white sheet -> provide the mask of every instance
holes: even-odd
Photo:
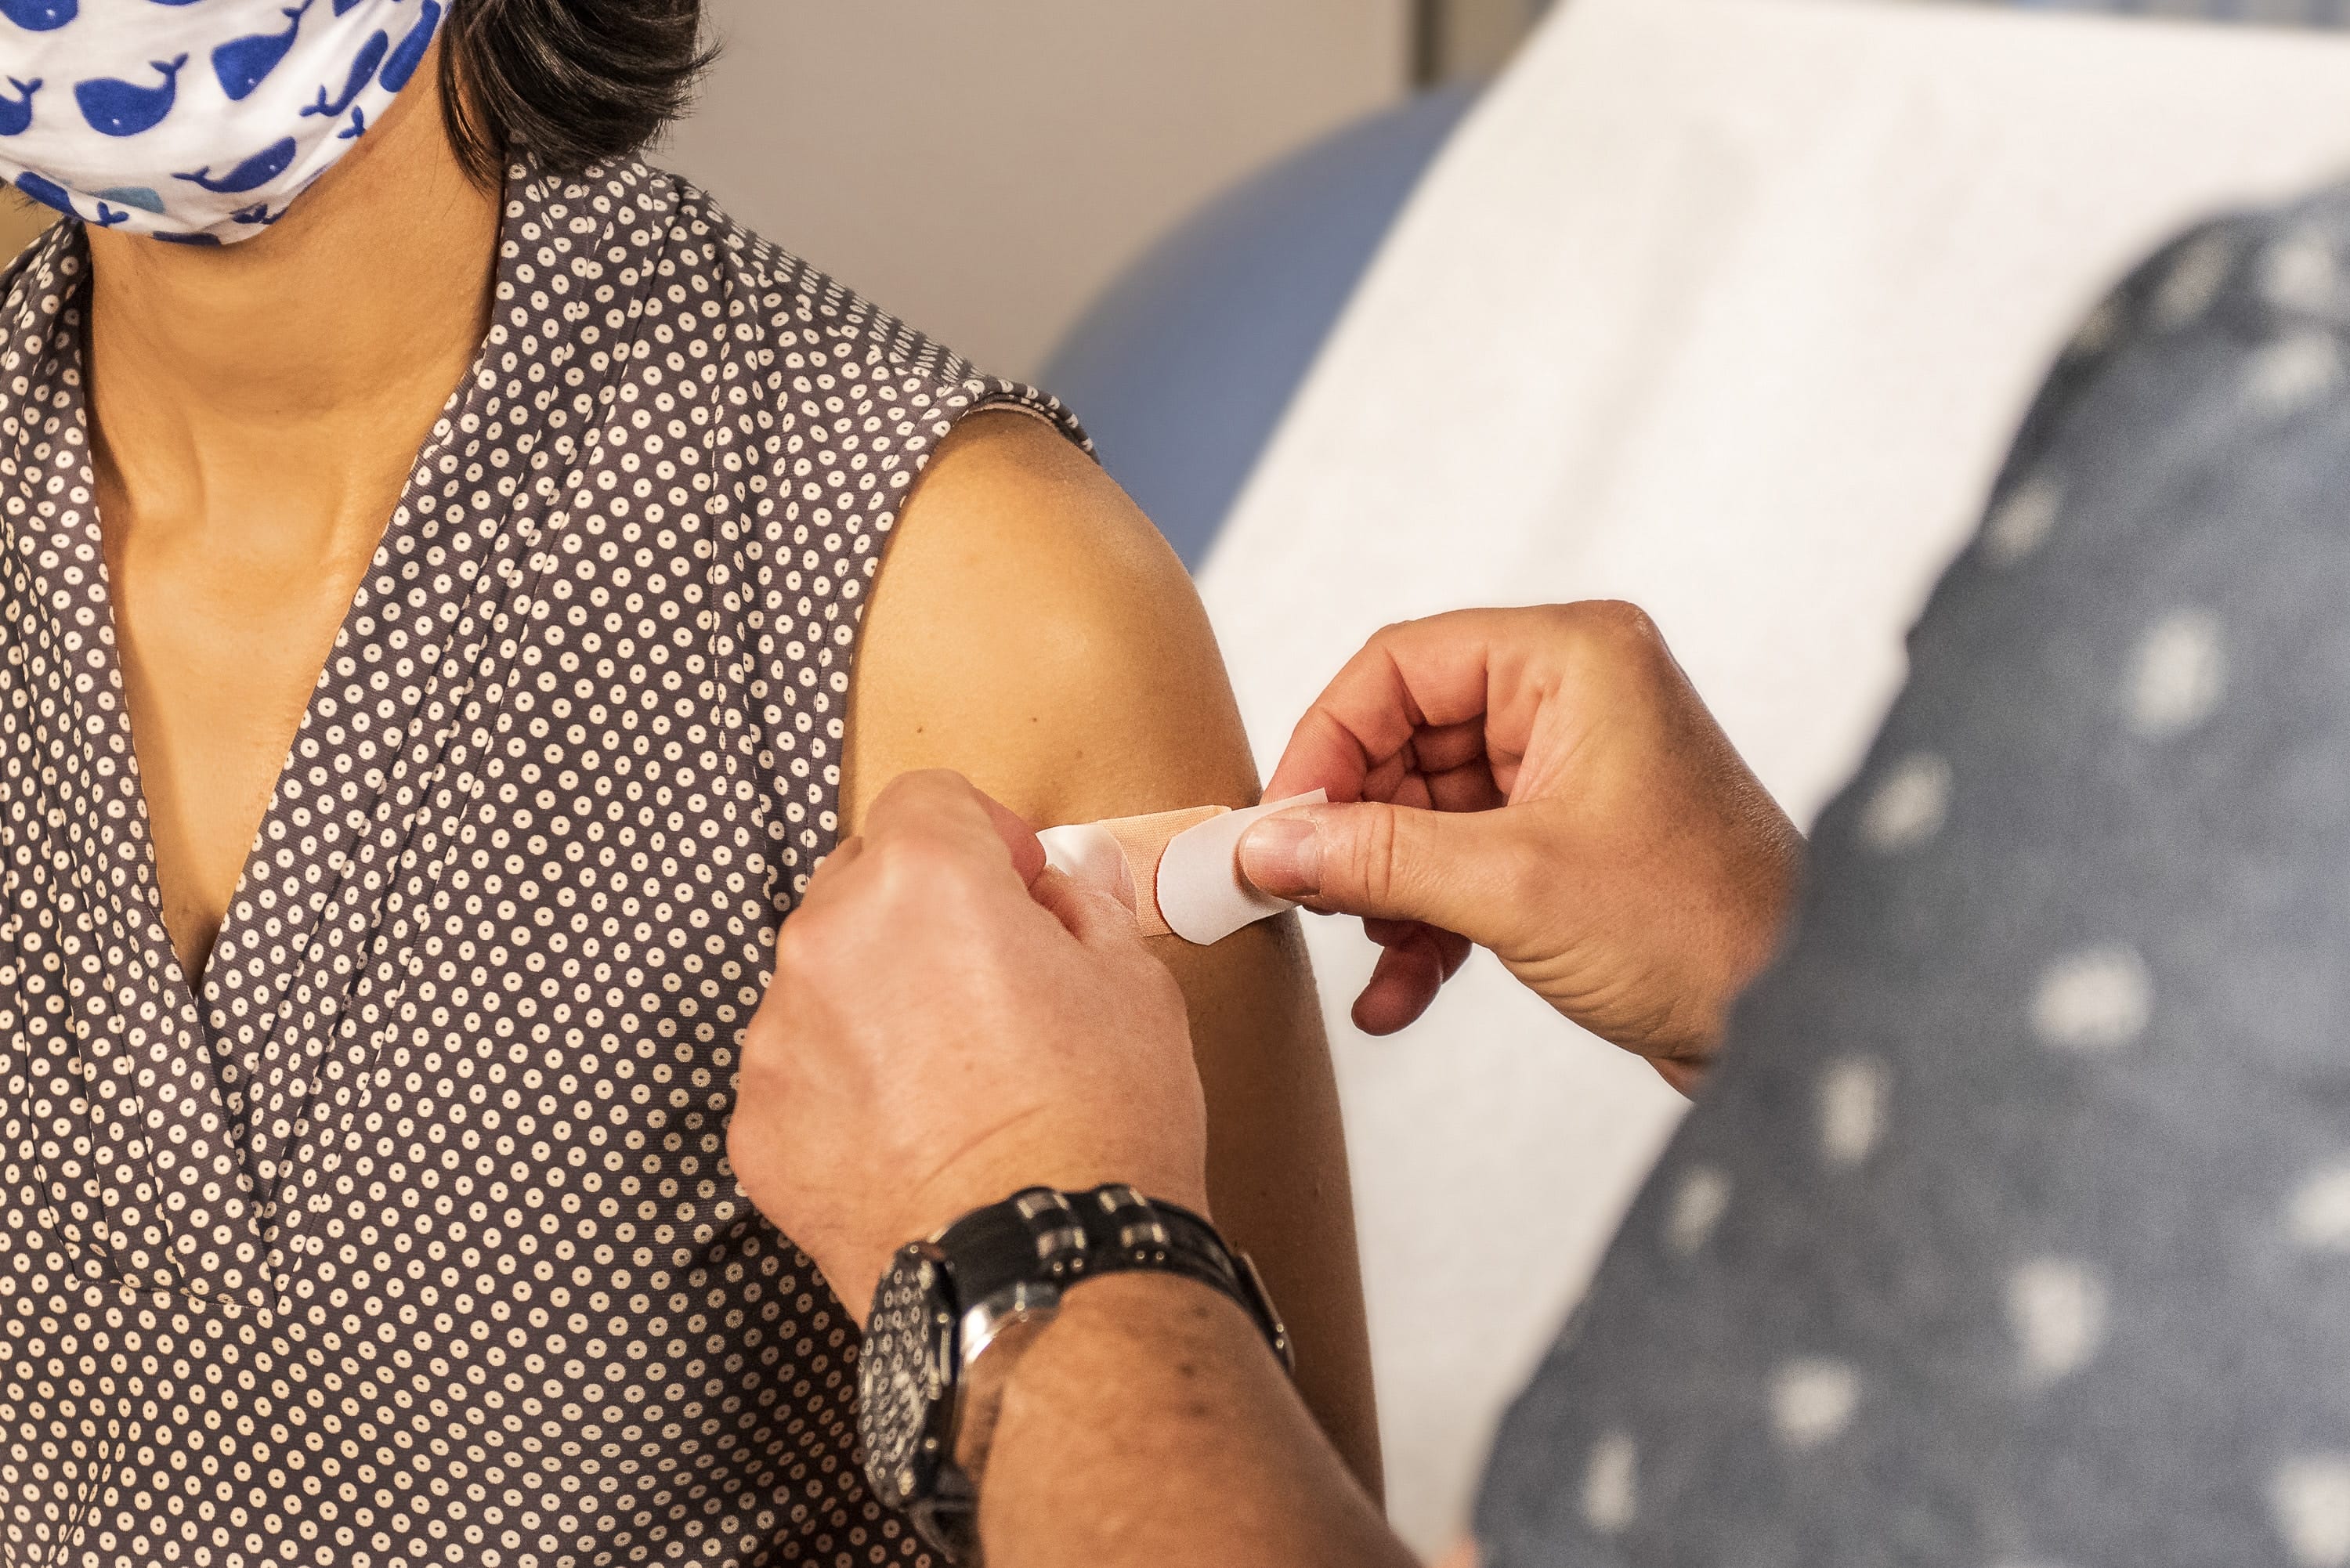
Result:
[[[1402,220],[1245,494],[1203,585],[1266,767],[1325,678],[1379,623],[1459,605],[1625,596],[1650,608],[1730,732],[1798,821],[1808,821],[1849,770],[1902,676],[1901,635],[1973,521],[2013,426],[2052,354],[2110,282],[2175,229],[2214,209],[2273,200],[2350,169],[2350,43],[2312,35],[1815,0],[1581,0],[1562,9],[1448,151]],[[1466,974],[1416,1032],[1387,1043],[1354,1035],[1344,1012],[1368,959],[1351,928],[1312,921],[1349,1117],[1395,1519],[1418,1546],[1433,1550],[1455,1533],[1494,1417],[1578,1292],[1678,1110],[1646,1069],[1569,1032],[1489,967]]]

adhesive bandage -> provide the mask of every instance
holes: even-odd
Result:
[[[1256,821],[1286,809],[1326,802],[1326,793],[1319,791],[1238,812],[1217,805],[1047,829],[1038,835],[1051,867],[1132,907],[1143,935],[1175,935],[1194,945],[1210,945],[1243,927],[1295,907],[1254,888],[1239,871],[1239,841]]]

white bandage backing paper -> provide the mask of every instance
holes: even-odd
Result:
[[[1326,792],[1317,791],[1240,811],[1209,808],[1045,829],[1038,835],[1051,866],[1080,883],[1107,894],[1134,910],[1145,934],[1170,932],[1194,945],[1211,945],[1246,926],[1296,907],[1291,902],[1262,892],[1243,876],[1238,862],[1239,841],[1256,822],[1287,809],[1326,802]]]

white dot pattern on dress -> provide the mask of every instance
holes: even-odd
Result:
[[[837,832],[839,758],[857,621],[891,522],[923,460],[962,412],[1009,400],[1061,419],[1049,399],[991,381],[746,233],[671,177],[629,163],[567,181],[518,167],[510,184],[489,336],[427,441],[316,687],[199,993],[177,971],[160,917],[102,568],[79,369],[88,261],[78,230],[60,227],[8,276],[0,346],[0,1539],[9,1558],[125,1565],[850,1562],[913,1563],[917,1542],[866,1492],[854,1454],[854,1327],[801,1254],[749,1209],[723,1157],[739,1035],[769,976],[775,928]]]

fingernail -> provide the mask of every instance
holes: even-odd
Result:
[[[1259,889],[1274,897],[1295,900],[1314,897],[1318,892],[1321,874],[1321,852],[1315,823],[1308,817],[1288,815],[1268,818],[1250,827],[1239,846],[1239,862],[1244,877]]]

